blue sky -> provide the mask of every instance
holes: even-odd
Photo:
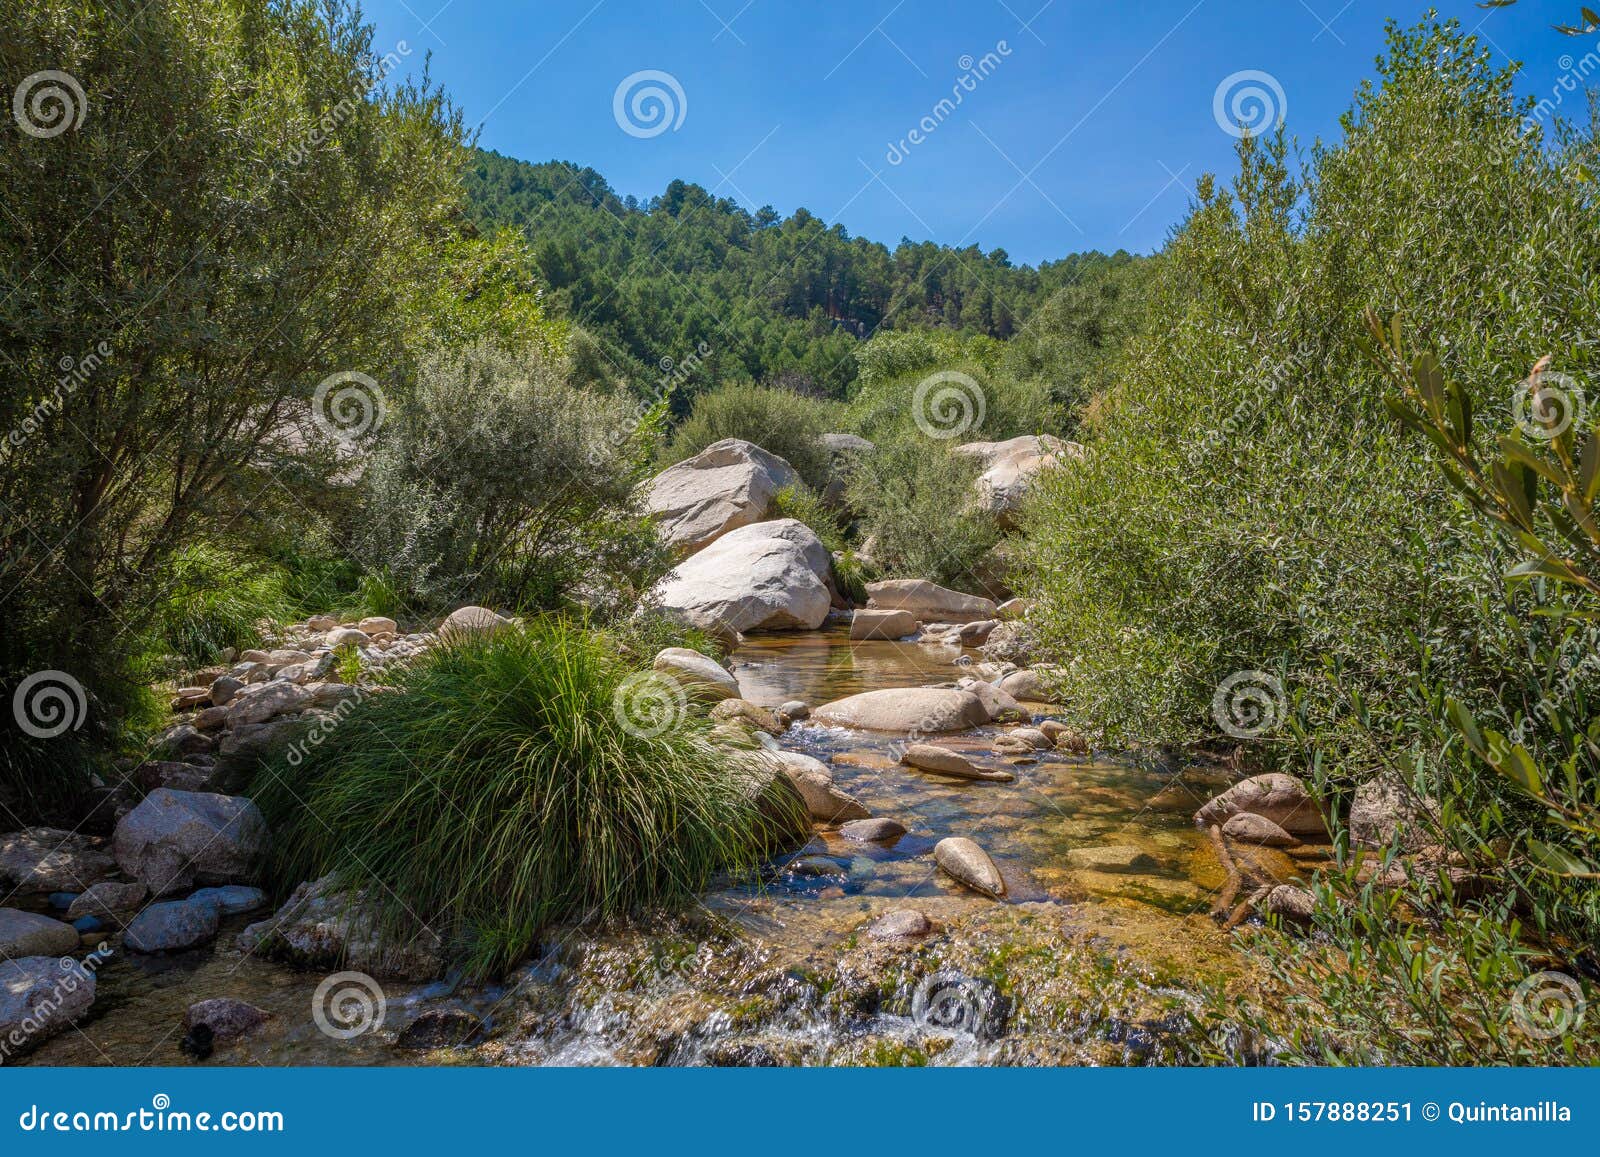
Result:
[[[649,197],[675,177],[696,182],[754,208],[769,203],[786,215],[799,207],[891,246],[902,237],[1004,249],[1020,264],[1086,249],[1149,251],[1161,245],[1202,172],[1232,173],[1232,140],[1213,114],[1220,85],[1238,73],[1267,73],[1271,81],[1238,78],[1222,98],[1241,88],[1263,91],[1303,142],[1332,135],[1358,81],[1372,74],[1386,16],[1414,23],[1428,6],[1418,0],[1169,0],[1119,4],[1064,0],[870,0],[841,4],[762,0],[550,0],[366,0],[380,54],[406,45],[402,70],[419,66],[425,55],[487,147],[527,160],[561,159],[595,167],[621,193]],[[1600,41],[1560,36],[1549,25],[1573,18],[1579,0],[1524,0],[1511,9],[1483,11],[1468,0],[1434,5],[1487,38],[1500,59],[1524,62],[1523,91],[1545,97]],[[670,126],[629,112],[631,95],[642,87],[663,91],[675,109]],[[640,72],[666,73],[671,81],[643,78],[623,90],[621,122],[613,110],[620,85]],[[935,126],[917,143],[909,135],[926,117]],[[966,76],[959,105],[938,109]]]

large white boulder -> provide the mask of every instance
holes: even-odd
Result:
[[[145,884],[156,897],[186,890],[194,886],[249,882],[255,877],[257,861],[266,846],[266,822],[253,802],[247,798],[160,788],[152,792],[117,824],[113,840],[117,862],[125,873]]]
[[[686,560],[655,589],[656,601],[662,610],[685,623],[710,631],[809,630],[819,627],[828,615],[831,599],[828,583],[832,557],[811,529],[794,519],[780,519],[734,529]]]
[[[688,691],[711,700],[737,699],[741,692],[735,676],[715,660],[699,652],[686,648],[671,647],[662,650],[654,657],[653,670],[670,676]]]
[[[973,442],[954,447],[954,452],[981,461],[984,469],[975,484],[978,506],[1005,527],[1010,527],[1033,478],[1042,471],[1059,466],[1064,460],[1083,457],[1083,447],[1049,435],[1026,435],[999,442]]]
[[[908,734],[935,734],[965,730],[987,724],[991,718],[981,699],[968,691],[942,688],[886,688],[859,694],[831,702],[814,709],[811,720],[819,724]]]
[[[774,513],[774,499],[779,491],[800,481],[790,463],[749,442],[731,438],[715,442],[700,453],[663,471],[647,484],[644,504],[647,512],[655,516],[659,533],[668,543],[689,552],[698,551],[733,530],[767,519]]]
[[[908,611],[920,620],[960,623],[995,619],[997,606],[992,600],[951,590],[922,579],[895,579],[867,584],[868,606],[873,609]]]

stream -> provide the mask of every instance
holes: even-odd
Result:
[[[1249,984],[1248,962],[1207,914],[1226,873],[1191,816],[1232,779],[1223,769],[1142,767],[1128,761],[1045,752],[1027,761],[992,753],[995,725],[937,740],[984,766],[1012,771],[1016,782],[958,781],[917,772],[894,762],[891,736],[801,723],[779,741],[831,764],[837,786],[908,830],[894,843],[857,844],[827,830],[773,864],[762,882],[714,886],[697,909],[621,927],[556,929],[541,956],[499,986],[383,983],[383,1014],[362,1034],[340,1040],[320,1030],[311,1011],[324,977],[246,956],[233,946],[235,932],[257,916],[234,918],[211,947],[162,958],[118,952],[99,970],[97,1001],[87,1017],[28,1056],[22,1064],[191,1064],[180,1048],[185,1010],[193,1001],[225,995],[251,1002],[272,1015],[263,1027],[211,1054],[203,1063],[284,1065],[483,1064],[1075,1064],[1190,1063],[1229,1057],[1196,1023],[1203,995]],[[747,699],[768,706],[796,698],[813,705],[876,688],[952,683],[977,654],[954,647],[902,642],[851,642],[843,627],[817,632],[751,637],[729,660]],[[1009,896],[998,902],[967,891],[934,869],[932,847],[944,836],[967,836],[987,849],[1006,879]],[[397,1048],[398,1033],[420,1012],[454,1008],[484,1019],[487,1030],[469,1048]],[[880,941],[866,931],[875,917],[910,907],[928,916],[934,931],[914,941]],[[1294,855],[1260,848],[1261,865],[1283,880],[1308,873],[1328,849],[1297,848]]]

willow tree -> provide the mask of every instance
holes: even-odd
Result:
[[[151,0],[139,3],[0,0],[0,76],[13,99],[0,158],[0,456],[0,690],[42,667],[68,671],[104,704],[114,700],[121,672],[116,656],[143,627],[167,560],[197,539],[240,527],[293,484],[314,483],[319,461],[299,435],[320,385],[336,374],[360,384],[370,406],[413,357],[418,310],[440,278],[439,245],[459,236],[459,176],[466,144],[459,116],[431,83],[404,81],[409,45],[375,45],[371,29],[345,0]],[[15,783],[29,756],[8,730],[0,776]]]

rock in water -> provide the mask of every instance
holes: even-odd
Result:
[[[1140,874],[1155,871],[1160,865],[1155,858],[1141,849],[1127,846],[1107,846],[1075,849],[1068,853],[1068,860],[1074,867],[1098,872]]]
[[[1286,923],[1308,926],[1314,919],[1316,904],[1315,896],[1309,890],[1291,885],[1281,884],[1274,888],[1267,896],[1262,906],[1265,914],[1277,916]]]
[[[45,827],[32,827],[0,836],[0,880],[6,892],[35,893],[69,890],[80,892],[115,872],[116,862],[98,840],[64,830]]]
[[[281,959],[300,967],[323,970],[348,968],[380,978],[391,977],[419,981],[436,979],[443,971],[442,940],[428,929],[418,927],[411,936],[384,935],[381,916],[376,906],[367,902],[361,895],[339,891],[332,875],[299,886],[274,916],[246,927],[236,939],[240,952],[258,952],[267,959]]]
[[[424,1012],[399,1032],[395,1044],[395,1048],[415,1050],[468,1047],[477,1043],[483,1036],[486,1024],[478,1017],[462,1009],[436,1009]]]
[[[939,841],[934,850],[935,861],[938,867],[958,882],[992,898],[1003,898],[1006,893],[1005,883],[997,867],[987,853],[972,840],[962,837],[949,837]]]
[[[779,491],[800,481],[789,462],[747,441],[731,438],[715,442],[693,457],[668,468],[646,484],[644,506],[654,518],[658,532],[666,542],[687,552],[699,551],[729,532],[768,519],[775,512],[774,501]]]
[[[9,908],[0,908],[0,957],[14,959],[25,957],[65,956],[75,951],[79,944],[79,932],[69,924],[40,914]]]
[[[896,640],[915,633],[918,626],[918,619],[908,611],[893,610],[857,609],[851,616],[850,637],[853,641],[880,640]]]
[[[896,941],[916,939],[928,935],[933,929],[933,923],[926,914],[916,909],[902,909],[887,913],[873,920],[868,926],[867,933],[871,939],[883,941]]]
[[[0,959],[0,1042],[5,1042],[13,1053],[25,1052],[65,1029],[92,1006],[95,996],[95,973],[76,961],[63,970],[61,959],[55,956],[30,956],[17,959]]]
[[[907,734],[935,734],[967,730],[989,722],[989,715],[978,697],[967,691],[937,688],[889,688],[862,693],[826,704],[814,710],[811,721],[824,724]]]
[[[663,649],[655,656],[652,666],[655,671],[669,675],[680,683],[686,690],[710,700],[737,698],[741,692],[737,679],[720,664],[708,656],[687,648],[672,647]]]
[[[913,744],[906,749],[901,757],[901,763],[925,772],[972,780],[991,780],[1010,783],[1015,777],[1009,772],[992,771],[977,767],[959,753],[935,745],[925,744]]]
[[[795,519],[780,519],[735,529],[684,561],[656,588],[655,597],[661,609],[676,620],[709,631],[813,630],[825,621],[832,601],[828,583],[833,558],[814,533]]]
[[[906,828],[897,821],[886,817],[877,817],[851,821],[843,824],[839,829],[840,835],[858,842],[873,842],[897,839],[906,833]]]
[[[75,920],[86,916],[107,920],[116,920],[118,916],[136,912],[149,894],[147,887],[140,882],[124,883],[105,881],[94,885],[74,899],[67,912],[68,918]]]
[[[736,722],[773,736],[781,735],[786,728],[783,722],[766,710],[740,697],[721,700],[709,713],[711,720]]]
[[[200,884],[248,883],[254,876],[258,860],[266,845],[266,823],[253,802],[245,798],[160,788],[150,793],[145,800],[118,823],[113,839],[118,864],[130,876],[144,883],[155,896],[170,894]]]
[[[220,997],[200,1001],[188,1006],[183,1026],[186,1033],[192,1034],[195,1029],[202,1026],[208,1030],[212,1041],[225,1041],[238,1038],[258,1027],[271,1017],[270,1013],[241,1000],[227,997]]]
[[[867,818],[870,814],[864,806],[834,785],[831,770],[817,759],[797,752],[774,751],[766,753],[765,758],[777,761],[785,775],[799,793],[813,821],[825,823],[840,823]]]
[[[180,951],[207,943],[218,934],[220,912],[217,904],[204,901],[183,900],[149,905],[128,926],[125,937],[126,946],[135,952],[152,953]]]
[[[1270,819],[1253,813],[1239,813],[1229,818],[1222,826],[1222,831],[1225,836],[1241,842],[1269,847],[1286,847],[1298,845],[1299,841]]]
[[[1019,701],[1043,703],[1055,703],[1055,698],[1038,671],[1030,669],[1024,669],[1010,673],[1001,679],[998,685],[1004,691]]]
[[[1238,813],[1252,813],[1267,818],[1291,835],[1325,839],[1327,834],[1323,818],[1302,781],[1285,773],[1269,773],[1241,781],[1207,803],[1195,815],[1196,826],[1204,828],[1223,823]]]
[[[866,584],[870,609],[904,610],[925,621],[938,621],[959,623],[995,619],[997,606],[992,600],[951,590],[925,580],[913,579],[898,579]]]

